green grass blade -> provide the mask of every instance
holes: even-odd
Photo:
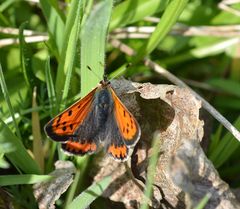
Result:
[[[239,148],[240,144],[236,139],[237,138],[233,137],[231,133],[227,133],[222,139],[214,151],[211,153],[210,154],[209,158],[213,163],[216,168],[219,168],[223,163],[227,161],[232,154]],[[238,129],[240,129],[240,116],[233,125]]]
[[[5,154],[5,155],[11,162],[15,167],[20,169],[24,172],[27,173],[36,174],[40,174],[40,170],[37,164],[28,153],[27,151],[18,137],[11,132],[11,131],[4,122],[0,119],[0,144],[7,143],[11,143],[12,148],[16,151],[8,153]]]
[[[64,12],[62,8],[59,8],[60,4],[58,0],[49,0],[50,5],[54,8],[63,21],[65,22],[66,17],[65,16]]]
[[[147,41],[148,42],[144,43],[140,50],[138,50],[139,52],[133,62],[137,62],[143,58],[144,56],[148,55],[154,50],[170,31],[173,26],[176,22],[180,15],[182,13],[188,2],[188,0],[172,0],[167,7],[163,14],[161,18],[161,20],[157,25],[155,30]]]
[[[15,151],[15,150],[11,143],[4,141],[6,142],[0,141],[1,145],[0,143],[0,155],[2,155],[2,154],[11,152]]]
[[[33,144],[33,155],[36,163],[38,163],[39,167],[42,170],[40,171],[44,171],[45,164],[44,160],[45,156],[45,154],[42,141],[41,131],[40,120],[39,111],[33,111],[32,114],[32,121],[31,119],[32,124],[32,128]],[[33,109],[37,107],[38,107],[37,98],[37,87],[34,87],[32,101],[32,105]]]
[[[2,66],[0,62],[0,83],[3,95],[4,95],[4,98],[8,106],[9,111],[13,120],[13,123],[15,127],[16,131],[16,133],[19,139],[21,139],[21,136],[19,128],[16,120],[14,115],[14,111],[12,107],[11,100],[10,102],[10,97],[8,91],[5,81],[2,69]]]
[[[229,94],[234,95],[238,97],[240,97],[240,84],[239,82],[228,79],[216,78],[210,80],[208,80],[207,83],[213,86],[217,89],[221,90]]]
[[[152,193],[152,188],[154,181],[154,177],[158,160],[159,154],[159,134],[157,133],[155,133],[153,137],[152,146],[153,150],[152,155],[150,158],[148,168],[146,184],[144,192],[144,200],[140,208],[141,209],[147,209],[149,208],[148,201],[149,200],[151,199]]]
[[[21,24],[19,31],[19,35],[20,51],[21,65],[23,72],[23,76],[24,74],[25,81],[29,88],[33,88],[33,85],[36,84],[36,83],[34,79],[35,76],[34,75],[31,67],[31,63],[32,57],[31,57],[29,48],[26,42],[25,41],[23,31],[24,33],[24,28],[26,27],[27,23],[28,22],[23,22],[25,23]]]
[[[51,40],[54,44],[55,48],[55,51],[57,55],[58,58],[61,51],[64,39],[63,35],[64,27],[64,23],[61,17],[61,15],[59,15],[57,10],[55,9],[54,5],[52,5],[51,1],[47,0],[40,0],[40,4],[48,25],[49,35],[51,39]]]
[[[104,73],[104,68],[105,48],[108,25],[110,20],[113,2],[112,0],[106,0],[99,3],[94,9],[87,20],[83,28],[83,32],[81,38],[81,95],[83,96],[87,94],[92,88],[96,86],[96,85],[102,77]],[[94,71],[92,72],[86,67],[88,66]]]
[[[80,34],[81,21],[83,13],[82,11],[83,1],[81,0],[72,0],[70,10],[67,17],[66,25],[64,35],[64,40],[63,47],[61,53],[61,57],[57,73],[56,84],[56,91],[57,101],[61,101],[61,99],[65,99],[66,100],[68,93],[70,82],[71,77],[74,66],[74,59],[76,58],[77,48],[77,42],[79,38]]]
[[[67,100],[68,91],[70,86],[71,77],[74,66],[74,59],[76,54],[77,42],[79,40],[80,34],[81,19],[80,10],[81,12],[80,8],[81,4],[79,2],[78,6],[77,15],[75,19],[74,24],[70,33],[69,40],[67,48],[66,59],[64,65],[64,69],[66,69],[66,78],[64,87],[63,91],[62,100],[65,101]]]
[[[110,25],[109,27],[110,31],[118,27],[121,27],[134,22],[141,20],[145,17],[150,16],[156,13],[164,10],[166,6],[169,1],[167,0],[136,0],[126,0],[128,1],[124,1],[115,7],[112,14]]]
[[[53,178],[53,177],[49,175],[37,175],[28,174],[24,175],[1,175],[0,178],[0,186],[18,185],[25,184],[33,184],[38,183],[44,181],[51,180],[49,179]]]
[[[110,183],[111,181],[111,177],[107,176],[100,181],[92,185],[87,189],[83,192],[70,203],[66,208],[69,209],[84,209],[88,207],[93,201],[103,193]]]
[[[47,88],[48,95],[50,108],[51,115],[52,117],[56,115],[57,114],[56,103],[56,96],[55,92],[54,85],[51,73],[50,63],[50,59],[49,56],[46,62],[45,69],[45,73]]]
[[[178,55],[164,59],[159,60],[160,63],[162,63],[162,65],[174,65],[194,59],[200,59],[205,57],[212,56],[225,52],[227,48],[228,48],[235,45],[239,42],[239,39],[237,38],[233,38],[229,39],[219,40],[214,43],[210,43],[209,45],[202,46],[189,50],[191,51],[184,52]]]
[[[222,131],[223,127],[221,124],[216,131],[211,137],[211,142],[208,149],[208,157],[213,151],[214,153],[214,151],[217,147],[220,141]]]
[[[209,193],[207,193],[198,204],[194,209],[204,209],[206,205],[211,197],[211,194]]]
[[[73,182],[68,190],[67,198],[65,200],[65,206],[69,205],[73,200],[75,196],[75,194],[77,190],[79,187],[79,180],[80,180],[82,176],[81,172],[82,173],[82,168],[81,166],[81,171],[78,168],[77,170],[74,177],[74,181]],[[86,163],[89,161],[85,161]]]
[[[8,162],[7,162],[3,156],[4,155],[0,155],[0,168],[3,169],[8,169],[10,166]]]
[[[91,12],[94,2],[94,0],[84,0],[84,4],[83,2],[84,8],[84,12],[82,20],[81,25],[84,26],[88,17],[89,17],[89,15]]]

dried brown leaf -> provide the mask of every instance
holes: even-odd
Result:
[[[54,209],[55,207],[54,205],[56,200],[58,200],[61,195],[62,194],[66,191],[71,184],[73,180],[73,175],[75,172],[75,168],[72,162],[68,161],[57,161],[55,164],[55,170],[48,175],[50,175],[54,177],[52,180],[45,182],[38,183],[33,186],[34,194],[39,206],[39,209]]]

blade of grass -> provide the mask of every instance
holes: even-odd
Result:
[[[88,207],[93,201],[103,193],[110,183],[111,181],[111,177],[109,176],[107,176],[100,181],[92,185],[87,189],[83,192],[70,203],[66,208],[69,209],[84,209]]]
[[[113,2],[112,0],[107,0],[102,2],[97,5],[91,13],[89,18],[86,21],[86,23],[83,28],[83,32],[81,36],[81,95],[83,96],[87,94],[99,81],[102,77],[104,73],[104,66],[105,48],[108,25],[110,20]],[[93,73],[88,69],[88,65],[92,69]]]
[[[66,78],[65,82],[62,96],[62,100],[66,103],[68,92],[70,85],[71,77],[74,66],[74,59],[76,54],[77,44],[78,39],[79,41],[81,23],[81,19],[82,17],[80,13],[81,9],[81,5],[79,2],[78,7],[76,17],[71,31],[69,37],[69,38],[66,54],[64,66],[64,70],[66,70]]]
[[[232,133],[227,133],[222,139],[218,145],[213,151],[210,155],[209,158],[213,163],[216,168],[219,168],[225,162],[226,162],[229,158],[240,145],[238,141],[230,134]],[[239,117],[234,124],[234,125],[236,128],[240,128],[240,117]]]
[[[84,5],[84,12],[81,25],[84,26],[88,17],[89,17],[89,15],[93,6],[94,0],[85,0]]]
[[[66,17],[65,16],[64,11],[60,8],[59,7],[60,5],[58,0],[49,0],[50,5],[54,8],[63,21],[65,22]]]
[[[161,18],[161,20],[156,27],[154,31],[149,38],[146,43],[144,43],[138,52],[137,56],[135,57],[133,62],[135,63],[139,61],[145,56],[150,54],[159,44],[165,37],[170,31],[173,26],[176,22],[180,15],[182,13],[188,2],[188,0],[172,0],[167,7],[163,14]]]
[[[75,174],[74,180],[70,187],[70,189],[68,191],[67,198],[65,200],[65,206],[69,205],[72,202],[75,195],[75,193],[77,189],[81,175],[81,174],[80,170],[77,170]]]
[[[32,70],[31,63],[32,57],[31,57],[29,48],[26,42],[25,43],[24,34],[24,28],[26,27],[27,23],[28,22],[25,22],[20,26],[19,31],[19,37],[20,55],[21,65],[26,84],[27,84],[28,88],[33,88],[35,77]]]
[[[49,175],[37,175],[27,174],[25,175],[1,175],[0,178],[0,186],[18,185],[25,184],[33,184],[52,179],[53,177]]]
[[[61,56],[58,68],[55,87],[56,85],[56,97],[59,104],[63,96],[64,100],[65,99],[67,98],[68,90],[69,90],[70,80],[74,66],[74,60],[76,56],[77,46],[77,42],[80,35],[80,31],[81,21],[83,14],[83,13],[82,9],[84,0],[73,0],[71,3],[70,9],[67,17],[65,29],[64,34],[64,38],[63,47],[61,51]]]
[[[75,158],[76,166],[78,170],[76,174],[73,182],[69,190],[66,200],[67,200],[66,203],[71,203],[76,194],[78,194],[86,188],[86,182],[85,180],[88,175],[88,169],[89,165],[91,166],[90,156],[84,156],[80,158]]]
[[[6,153],[5,155],[10,161],[17,169],[21,169],[23,172],[28,173],[40,174],[40,170],[37,164],[32,158],[27,151],[20,140],[17,136],[13,134],[6,124],[0,119],[0,144],[5,143],[11,143],[12,147],[16,150],[14,152]]]
[[[3,156],[5,155],[1,154],[0,155],[0,168],[3,169],[8,169],[10,166],[8,162],[7,162]]]
[[[167,0],[147,0],[149,1],[143,0],[137,0],[139,1],[133,0],[126,0],[128,1],[124,1],[116,6],[113,10],[113,11],[109,28],[110,32],[111,31],[116,28],[124,26],[128,24],[136,22],[143,19],[145,17],[150,16],[156,13],[164,10],[166,6],[169,1]]]
[[[206,46],[202,46],[180,54],[172,57],[160,60],[158,61],[163,65],[168,65],[166,66],[179,64],[179,63],[198,58],[198,59],[219,54],[223,52],[228,48],[239,43],[239,38],[231,38],[233,39],[229,39],[218,41],[215,43],[211,43],[210,45]]]
[[[149,207],[148,202],[151,198],[152,194],[152,187],[154,182],[154,178],[156,167],[158,161],[159,151],[159,134],[157,133],[155,133],[153,137],[152,146],[150,146],[154,149],[152,151],[152,155],[150,158],[148,168],[146,184],[144,192],[144,199],[142,204],[141,205],[140,209],[148,209]]]
[[[194,209],[204,209],[206,205],[211,197],[212,196],[211,193],[207,193],[198,204]]]
[[[128,68],[129,64],[124,64],[110,74],[108,77],[109,79],[113,79],[122,75],[125,73],[127,68]]]
[[[41,139],[42,139],[41,134],[40,122],[39,113],[38,111],[33,111],[32,114],[32,125],[33,143],[33,153],[35,161],[37,162],[42,172],[43,170],[44,172],[44,156],[43,145]],[[34,87],[32,101],[32,107],[34,108],[38,106],[37,103],[36,96],[37,98],[37,87]]]
[[[61,17],[61,15],[59,15],[57,10],[56,10],[52,4],[52,2],[48,0],[40,0],[40,4],[48,25],[49,35],[54,45],[54,47],[57,58],[59,58],[60,51],[61,51],[64,39],[63,35],[64,27],[64,22]]]
[[[54,85],[52,78],[50,64],[50,58],[49,56],[46,62],[45,69],[45,73],[47,89],[49,102],[51,115],[52,117],[56,115],[57,114],[56,103],[56,96],[55,92]]]
[[[7,142],[1,142],[1,139],[0,142],[0,168],[6,169],[10,167],[9,163],[5,160],[4,155],[6,153],[12,152],[15,151],[15,150],[11,143]]]
[[[220,141],[222,130],[223,126],[221,124],[216,131],[211,137],[211,142],[209,146],[208,152],[208,156],[211,155],[211,154],[217,147]]]
[[[51,117],[55,116],[57,114],[56,97],[53,80],[52,79],[51,71],[50,66],[50,58],[49,56],[46,62],[45,73],[47,87],[49,102],[50,107]],[[46,168],[46,172],[50,172],[51,168],[53,164],[54,156],[57,145],[57,143],[52,141],[50,141],[51,144],[49,154],[47,163]]]
[[[53,177],[49,175],[38,175],[27,174],[23,175],[12,175],[0,176],[0,186],[18,185],[21,184],[33,184],[38,183],[44,181],[51,180],[49,179],[53,178]]]
[[[11,152],[15,151],[15,150],[11,143],[7,142],[2,142],[1,140],[0,149],[0,155],[2,155],[2,154]]]
[[[213,79],[209,80],[208,79],[207,83],[215,87],[220,90],[222,90],[227,93],[233,95],[238,96],[236,97],[240,97],[240,83],[236,81],[228,79],[216,78]]]
[[[8,108],[12,118],[14,126],[15,126],[16,133],[19,139],[21,139],[21,136],[19,128],[16,120],[14,114],[14,110],[13,110],[9,95],[5,81],[2,69],[2,66],[0,62],[0,83],[2,91],[3,94],[6,102],[8,106]]]

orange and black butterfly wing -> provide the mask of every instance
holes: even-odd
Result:
[[[125,161],[128,159],[129,155],[129,148],[124,142],[123,138],[120,133],[118,128],[117,123],[113,115],[111,115],[111,117],[109,119],[109,127],[106,129],[108,130],[106,134],[108,140],[106,144],[106,150],[109,155],[114,159],[118,161]]]
[[[86,96],[82,99],[78,101],[61,113],[59,114],[45,125],[45,131],[50,138],[56,141],[61,142],[67,141],[73,137],[76,130],[83,122],[90,111],[91,109],[94,96],[95,92],[97,88],[93,90]]]
[[[93,108],[94,97],[97,87],[86,96],[82,99],[78,101],[61,113],[54,118],[46,124],[45,129],[46,134],[52,139],[62,143],[62,148],[69,153],[83,155],[86,153],[94,153],[97,149],[97,142],[93,141],[93,139],[89,138],[89,132],[93,131],[89,129],[88,133],[80,132],[79,134],[79,129],[87,123],[86,119],[89,118],[89,114],[90,114]],[[94,126],[91,128],[94,129]]]
[[[115,93],[112,88],[109,88],[113,101],[113,113],[109,118],[108,124],[110,124],[109,128],[107,129],[109,134],[108,139],[109,137],[109,141],[107,145],[107,151],[115,160],[124,161],[128,159],[129,153],[129,147],[130,147],[134,146],[140,137],[140,133],[141,131],[139,126],[135,118],[134,117],[127,109],[120,100]]]
[[[61,146],[64,151],[70,154],[80,155],[91,154],[97,151],[98,142],[92,141],[93,140],[77,141],[71,140],[64,143],[63,142]]]
[[[120,133],[126,145],[131,147],[135,145],[139,139],[141,134],[140,126],[135,118],[128,110],[115,93],[111,87],[111,91],[114,103],[114,114],[119,130]]]

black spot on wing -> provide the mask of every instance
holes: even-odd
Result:
[[[57,123],[57,125],[60,121],[62,116],[61,114],[58,118]]]
[[[48,123],[44,128],[47,135],[52,139],[56,141],[63,141],[61,142],[65,141],[70,140],[68,139],[72,136],[66,135],[59,135],[54,132],[52,124],[53,124],[53,121],[52,121]],[[60,124],[60,123],[56,125],[56,129]]]
[[[69,110],[68,112],[68,116],[71,116],[72,114],[72,110]]]

